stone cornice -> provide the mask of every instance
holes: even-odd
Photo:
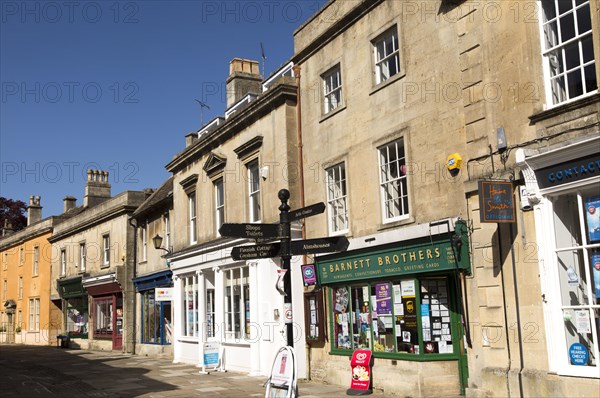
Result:
[[[119,217],[123,215],[132,214],[143,201],[144,192],[126,191],[103,203],[86,210],[78,215],[70,219],[68,223],[63,223],[48,240],[53,243],[80,232],[84,231],[111,220]],[[134,194],[141,194],[137,202]],[[111,202],[115,204],[110,206]]]
[[[313,54],[315,53],[337,37],[361,18],[383,2],[383,0],[365,0],[342,17],[338,19],[326,30],[314,40],[295,54],[292,58],[293,64],[300,64]],[[320,12],[315,14],[311,19],[301,26],[294,32],[294,37],[297,34],[314,20],[328,7],[331,2],[322,7]]]

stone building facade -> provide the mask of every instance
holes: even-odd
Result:
[[[54,227],[64,220],[60,217],[49,217],[42,220],[42,208],[39,196],[31,196],[28,207],[27,226],[22,230],[0,237],[0,342],[42,345],[55,344],[57,335],[61,332],[59,310],[50,299],[52,249],[48,239],[51,235]]]
[[[598,153],[598,69],[594,54],[598,54],[599,3],[595,0],[576,2],[458,2],[332,1],[294,32],[295,62],[300,71],[305,202],[326,202],[327,214],[305,220],[307,237],[346,235],[351,242],[347,253],[311,258],[324,289],[322,294],[306,292],[321,305],[324,319],[316,324],[329,336],[329,341],[310,340],[310,376],[340,385],[349,383],[348,355],[356,348],[374,349],[373,387],[398,395],[427,396],[464,393],[470,396],[594,395],[598,385],[598,295],[591,282],[597,244],[579,234],[555,247],[550,202],[563,193],[582,208],[597,195],[597,174],[589,171],[579,183],[568,182],[562,169],[560,187],[539,186],[539,170],[564,161],[594,163]],[[478,181],[500,180],[511,183],[508,195],[514,198],[516,209],[513,223],[481,223]],[[569,285],[566,274],[569,267],[577,270]],[[572,249],[578,252],[568,260],[560,253]],[[519,185],[527,186],[524,199],[519,195]],[[416,308],[416,315],[407,313],[409,303]],[[580,228],[584,223],[583,209],[580,222],[570,225]],[[561,278],[570,288],[559,287]]]
[[[232,247],[256,242],[250,239],[221,237],[218,230],[223,223],[274,223],[279,221],[279,206],[278,191],[285,187],[291,192],[290,206],[299,208],[298,167],[296,125],[296,86],[288,65],[265,81],[259,73],[257,62],[235,58],[230,64],[230,72],[227,82],[227,107],[224,117],[218,117],[187,136],[187,147],[166,166],[173,175],[173,193],[174,225],[178,226],[173,241],[173,253],[167,255],[174,278],[174,361],[202,364],[206,344],[216,344],[224,350],[219,354],[227,369],[247,372],[256,375],[268,375],[277,349],[285,345],[283,297],[275,288],[280,267],[278,258],[236,261],[231,255]],[[291,271],[294,288],[294,314],[302,314],[302,303],[300,270],[296,268]],[[299,376],[305,377],[304,350],[298,349]],[[295,339],[303,346],[303,322],[295,328]]]
[[[172,272],[169,267],[169,263],[164,256],[172,250],[173,239],[176,228],[172,228],[173,204],[173,181],[171,176],[138,207],[132,215],[137,233],[134,248],[136,254],[133,260],[135,265],[132,273],[133,283],[136,291],[135,314],[135,322],[136,344],[134,352],[140,355],[173,357],[173,314],[171,292],[173,287]],[[157,239],[158,249],[153,243]]]
[[[70,337],[72,346],[86,349],[132,351],[136,336],[133,329],[134,317],[133,255],[134,229],[129,222],[132,213],[147,197],[149,193],[138,191],[126,191],[112,197],[107,171],[89,170],[82,207],[75,207],[74,197],[65,206],[66,211],[77,213],[55,228],[50,241],[53,247],[51,299],[62,312],[61,324],[63,333]]]

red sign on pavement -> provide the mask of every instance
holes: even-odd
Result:
[[[371,390],[371,358],[372,354],[371,350],[354,350],[351,360],[352,373],[351,386],[351,390]]]

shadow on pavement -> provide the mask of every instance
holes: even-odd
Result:
[[[10,345],[2,344],[0,348],[0,390],[3,397],[114,397],[126,398],[139,396],[152,392],[159,396],[163,392],[177,390],[178,386],[162,382],[154,378],[148,377],[152,370],[138,366],[141,360],[149,359],[109,352],[95,353],[91,351],[58,349],[54,347],[44,346]]]

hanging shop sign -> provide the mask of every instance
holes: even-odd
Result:
[[[317,280],[316,275],[315,266],[316,265],[312,264],[301,265],[304,286],[312,286],[317,284]]]
[[[470,271],[470,264],[468,256],[468,243],[465,230],[457,225],[457,232],[461,237],[462,247],[453,247],[446,235],[412,241],[399,242],[380,250],[367,252],[348,252],[341,255],[334,255],[318,258],[316,262],[317,276],[320,284],[394,276],[418,273],[451,270],[459,268]],[[382,300],[382,305],[389,305],[386,301]]]
[[[478,189],[480,212],[480,221],[483,223],[512,223],[516,222],[515,213],[515,203],[513,193],[512,182],[500,181],[478,181]]]
[[[174,297],[173,292],[174,292],[174,288],[170,287],[163,287],[159,288],[155,288],[155,300],[158,301],[173,301]]]

